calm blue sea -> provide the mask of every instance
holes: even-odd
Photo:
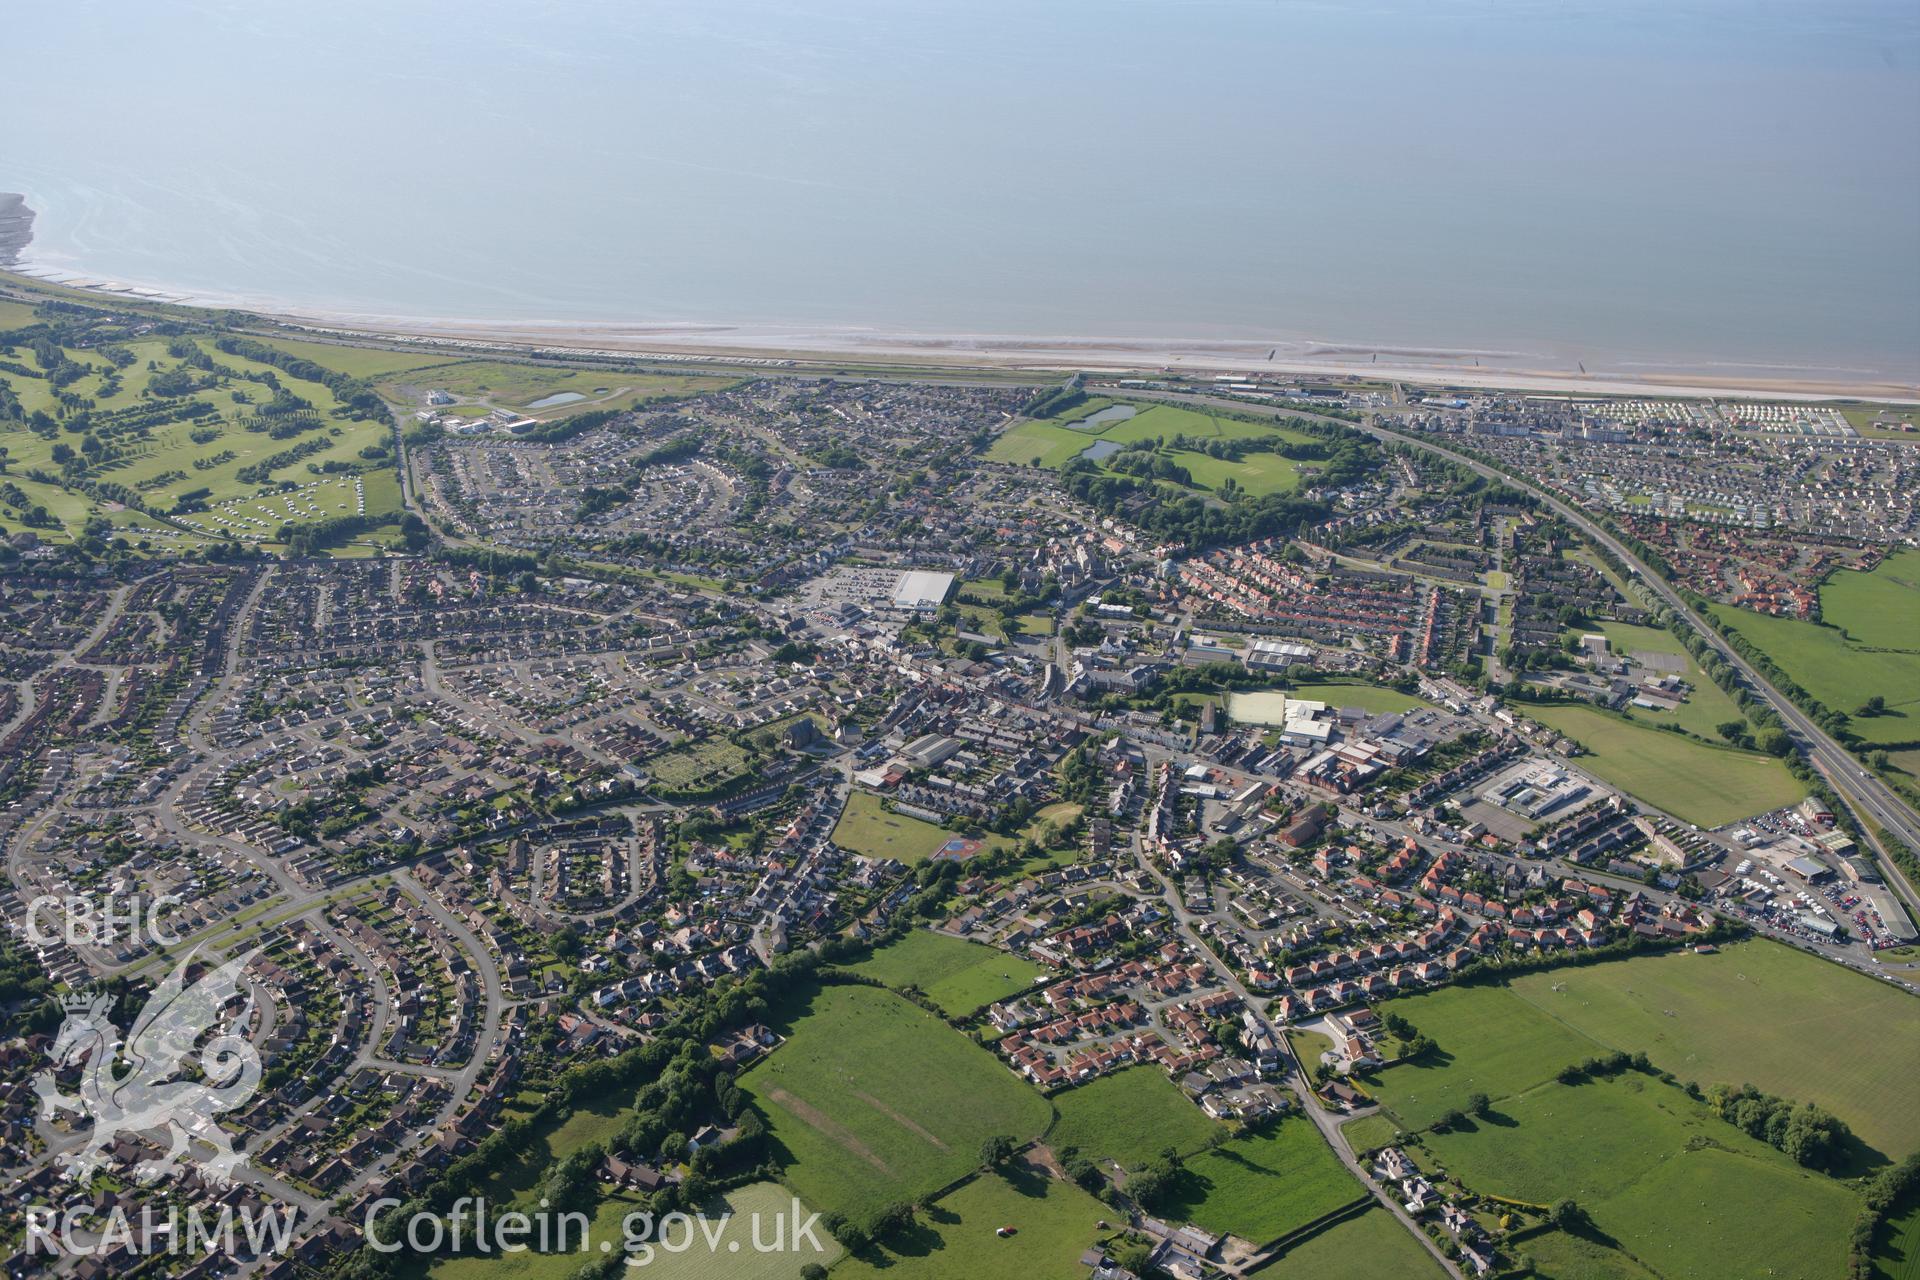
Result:
[[[1719,0],[1358,0],[202,0],[69,0],[8,6],[0,31],[6,68],[0,190],[25,190],[41,213],[33,260],[124,281],[368,314],[499,319],[780,323],[948,333],[1317,339],[1332,343],[1536,353],[1618,367],[1727,365],[1920,374],[1920,6],[1909,0]]]

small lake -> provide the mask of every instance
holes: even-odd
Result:
[[[1071,424],[1076,429],[1088,430],[1098,432],[1115,422],[1124,421],[1135,417],[1137,413],[1136,407],[1131,405],[1112,405]]]
[[[525,407],[530,410],[547,408],[581,401],[587,398],[583,393],[568,391],[551,394],[530,403]]]
[[[1094,462],[1099,462],[1123,449],[1123,442],[1111,440],[1100,440],[1087,447],[1078,456]]]

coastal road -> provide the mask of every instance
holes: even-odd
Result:
[[[1517,476],[1415,434],[1400,432],[1371,421],[1359,424],[1341,422],[1385,442],[1407,444],[1446,459],[1485,478],[1527,489],[1545,506],[1616,557],[1738,673],[1749,688],[1775,711],[1804,755],[1846,803],[1915,850],[1920,852],[1920,816],[1883,782],[1879,780],[1736,651],[1683,599],[1676,589],[1644,563],[1614,535],[1572,505],[1530,479]],[[1916,921],[1920,921],[1920,895],[1870,829],[1867,838],[1879,852],[1884,876]],[[1209,397],[1145,393],[1142,397],[1174,403],[1199,403],[1274,416],[1314,416]]]

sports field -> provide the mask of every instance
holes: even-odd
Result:
[[[1677,734],[1653,729],[1591,707],[1571,705],[1527,706],[1526,714],[1581,744],[1588,753],[1577,760],[1577,765],[1656,808],[1704,828],[1721,826],[1804,799],[1804,791],[1779,760],[1757,753],[1710,745]]]
[[[1762,1275],[1807,1280],[1843,1274],[1847,1237],[1858,1202],[1855,1191],[1840,1181],[1801,1169],[1777,1151],[1728,1125],[1679,1089],[1635,1072],[1621,1077],[1572,1086],[1550,1083],[1496,1103],[1491,1118],[1452,1132],[1426,1134],[1428,1151],[1469,1188],[1543,1205],[1571,1196],[1591,1217],[1597,1230],[1659,1273],[1677,1280],[1727,1280]]]
[[[1000,1276],[1044,1280],[1085,1275],[1077,1265],[1080,1254],[1106,1234],[1096,1224],[1113,1216],[1113,1212],[1074,1185],[1016,1168],[1005,1175],[981,1175],[952,1192],[926,1211],[907,1236],[848,1259],[832,1270],[836,1280],[970,1280]],[[996,1234],[1001,1227],[1014,1228],[1008,1237]]]
[[[1044,966],[985,945],[926,930],[915,930],[850,968],[894,988],[916,987],[950,1016],[959,1017],[1020,991],[1047,972]]]
[[[1274,1261],[1251,1274],[1262,1280],[1435,1280],[1446,1274],[1405,1228],[1385,1210],[1376,1205],[1296,1243]]]
[[[778,1010],[773,1022],[789,1040],[741,1078],[741,1084],[767,1117],[785,1182],[812,1205],[862,1221],[889,1202],[924,1197],[975,1167],[983,1139],[1001,1133],[1023,1142],[1044,1132],[1052,1116],[1048,1103],[987,1052],[928,1012],[891,993],[867,986],[828,986]]]
[[[1186,1155],[1197,1151],[1222,1127],[1168,1080],[1163,1070],[1151,1065],[1133,1067],[1056,1094],[1052,1101],[1059,1116],[1045,1138],[1054,1150],[1072,1146],[1094,1161],[1112,1160],[1133,1169],[1152,1159],[1169,1146]]]
[[[1393,1066],[1368,1079],[1375,1095],[1405,1130],[1424,1129],[1450,1110],[1465,1109],[1468,1096],[1477,1092],[1498,1100],[1553,1078],[1562,1067],[1582,1061],[1601,1050],[1595,1041],[1550,1018],[1505,988],[1494,986],[1448,986],[1433,992],[1397,998],[1382,1006],[1403,1017],[1435,1043],[1437,1049],[1419,1062]]]
[[[1259,1135],[1235,1139],[1185,1160],[1185,1174],[1175,1185],[1174,1194],[1158,1207],[1162,1217],[1172,1221],[1189,1221],[1212,1233],[1231,1233],[1258,1244],[1269,1242],[1367,1194],[1333,1154],[1310,1121],[1296,1116]]]
[[[1771,941],[1753,940],[1706,955],[1675,953],[1525,975],[1512,981],[1510,995],[1608,1048],[1647,1053],[1656,1066],[1696,1083],[1746,1083],[1793,1100],[1814,1102],[1844,1119],[1864,1142],[1895,1161],[1920,1148],[1920,1003],[1913,995]],[[1500,991],[1469,989],[1493,1004]],[[1411,1007],[1405,1014],[1425,1031],[1429,1029]],[[1445,1048],[1446,1037],[1429,1030]]]
[[[1303,683],[1286,691],[1288,697],[1306,700],[1323,701],[1333,707],[1358,707],[1373,713],[1395,713],[1418,709],[1435,709],[1437,705],[1415,693],[1404,693],[1390,687],[1369,683],[1328,681]]]
[[[1838,572],[1821,589],[1824,623],[1761,615],[1725,605],[1712,606],[1717,619],[1766,653],[1783,671],[1829,708],[1849,715],[1851,730],[1868,744],[1920,741],[1920,623],[1914,620],[1920,605],[1920,553],[1908,551],[1890,558],[1871,574]],[[1886,714],[1862,717],[1855,712],[1868,698],[1878,695],[1887,701]]]
[[[846,807],[832,834],[832,840],[846,850],[873,858],[892,858],[910,865],[925,861],[955,837],[953,833],[927,822],[886,810],[879,796],[858,790],[850,794]]]

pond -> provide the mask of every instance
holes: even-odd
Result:
[[[1123,449],[1122,442],[1111,440],[1099,440],[1089,446],[1081,452],[1079,456],[1094,462],[1099,462]]]
[[[547,408],[581,401],[587,398],[583,393],[571,391],[564,391],[551,394],[529,403],[525,407],[530,410]]]
[[[1069,424],[1078,429],[1097,432],[1116,422],[1128,420],[1136,416],[1138,411],[1134,405],[1117,404],[1106,407],[1076,422]]]

